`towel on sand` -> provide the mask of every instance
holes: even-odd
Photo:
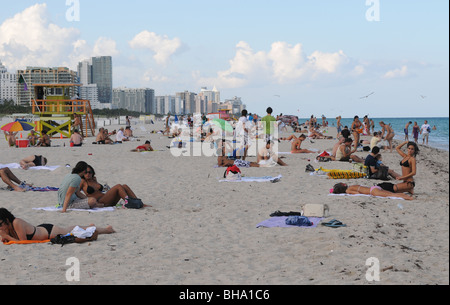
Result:
[[[8,245],[19,244],[23,245],[28,244],[34,244],[49,243],[50,241],[51,240],[35,241],[30,241],[26,240],[28,241],[12,241],[4,243],[4,245]]]
[[[73,211],[92,212],[104,212],[115,211],[115,208],[113,207],[107,207],[103,208],[85,209],[68,209],[69,211]],[[63,209],[58,207],[53,206],[53,207],[34,208],[32,209],[35,210],[44,211],[55,212],[60,211]]]
[[[46,170],[53,171],[60,167],[61,166],[37,166],[35,167],[30,167],[29,170]],[[6,168],[15,169],[21,169],[21,168],[20,164],[16,163],[12,163],[10,164],[0,164],[0,169]]]
[[[239,180],[228,180],[224,179],[218,181],[220,182],[279,182],[282,177],[282,175],[280,175],[276,177],[269,176],[261,177],[243,177]]]
[[[376,196],[361,194],[329,194],[329,196],[362,196],[369,197],[384,198],[395,199],[404,200],[403,198],[395,197],[384,197]]]
[[[274,227],[296,227],[298,228],[300,226],[290,225],[286,225],[286,220],[289,216],[281,216],[277,217],[272,217],[262,222],[257,225],[257,228],[261,227],[265,227],[269,228]],[[301,227],[304,228],[313,228],[317,227],[320,222],[324,218],[320,218],[308,217],[308,218],[313,224],[312,226],[308,227]]]

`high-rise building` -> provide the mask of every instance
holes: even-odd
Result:
[[[157,96],[155,99],[155,106],[156,106],[153,112],[151,113],[156,114],[166,115],[169,113],[173,115],[178,115],[183,114],[183,107],[181,97],[179,96],[165,95],[167,96]]]
[[[145,88],[134,89],[126,88],[114,88],[113,91],[113,101],[112,103],[114,108],[122,109],[126,109],[131,111],[135,111],[148,114],[153,113],[154,106],[155,102],[155,92],[153,89]]]
[[[196,113],[196,103],[195,96],[198,94],[187,91],[183,91],[185,92],[180,92],[176,93],[176,97],[180,97],[183,106],[184,112],[184,114],[191,114]]]
[[[9,101],[11,100],[15,102],[16,102],[17,98],[17,78],[15,73],[9,73],[6,68],[2,63],[0,60],[0,103],[4,102],[5,100]]]
[[[83,86],[93,84],[97,84],[98,96],[98,101],[101,103],[112,103],[113,97],[112,65],[112,56],[101,56],[99,57],[93,57],[89,59],[83,61],[78,64],[78,75],[80,82]]]
[[[65,67],[56,67],[52,68],[46,67],[27,67],[26,70],[17,70],[17,100],[16,104],[26,106],[30,105],[30,101],[35,98],[33,84],[78,84],[77,73]],[[70,89],[69,95],[74,96],[77,94],[75,86]],[[21,75],[25,81],[25,83],[19,83],[20,77]],[[25,90],[26,87],[29,90]]]

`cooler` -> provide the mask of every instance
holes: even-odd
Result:
[[[29,144],[29,140],[25,139],[17,139],[16,142],[16,147],[19,148],[27,148]]]

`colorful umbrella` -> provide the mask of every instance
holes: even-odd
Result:
[[[224,131],[231,132],[233,132],[233,128],[231,124],[228,122],[222,119],[213,119],[211,123],[216,126],[220,128]]]
[[[35,127],[35,125],[30,123],[20,121],[16,121],[5,125],[1,127],[1,130],[11,132],[16,132],[33,130]]]

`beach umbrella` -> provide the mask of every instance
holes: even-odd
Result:
[[[214,125],[220,128],[224,131],[231,132],[233,132],[233,128],[231,124],[228,122],[222,119],[214,119],[210,122]]]
[[[20,121],[16,121],[5,125],[1,127],[1,130],[9,132],[13,132],[28,131],[33,130],[35,127],[35,125],[31,123]]]

